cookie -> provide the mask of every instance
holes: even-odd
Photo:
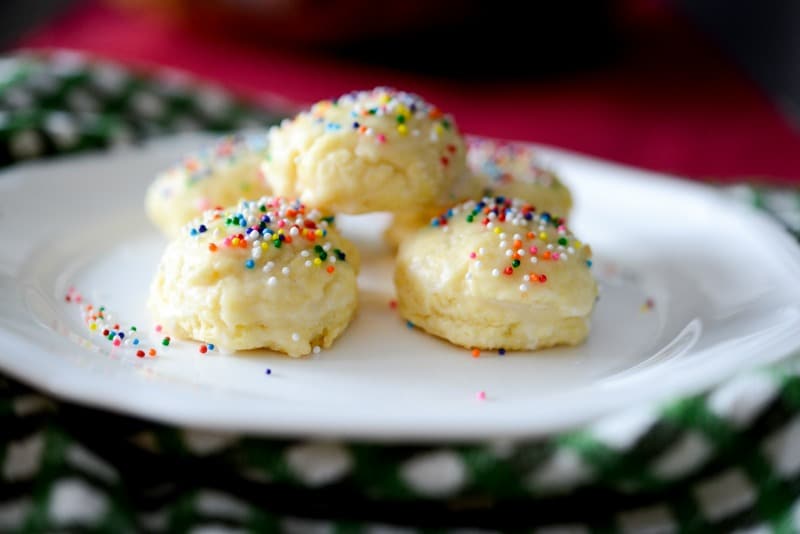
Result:
[[[266,153],[266,133],[228,135],[212,145],[184,157],[181,162],[160,173],[147,190],[145,201],[146,212],[151,221],[168,237],[176,237],[187,223],[212,207],[232,205],[243,199],[256,198],[270,194],[270,189],[263,178],[259,167]]]
[[[346,328],[356,312],[359,257],[356,248],[334,229],[333,219],[296,201],[273,197],[266,197],[253,201],[244,201],[234,208],[209,210],[187,227],[165,250],[150,290],[148,305],[155,319],[176,336],[215,344],[230,351],[263,348],[273,349],[294,356],[308,354],[317,347],[327,348]]]
[[[454,183],[467,172],[464,142],[452,118],[418,96],[388,88],[377,88],[370,91],[352,92],[332,101],[320,101],[306,111],[270,130],[268,156],[262,167],[275,194],[298,198],[307,205],[331,212],[355,214],[379,211],[400,212],[418,210],[445,202]]]
[[[528,144],[473,137],[469,139],[467,155],[468,167],[476,175],[484,190],[484,194],[491,196],[500,195],[509,198],[517,198],[529,203],[539,212],[545,212],[568,220],[573,203],[571,193],[555,172],[546,165],[536,148]]]
[[[557,174],[543,163],[537,151],[528,144],[493,140],[481,138],[469,138],[467,145],[467,161],[471,177],[459,181],[451,193],[449,203],[432,209],[395,214],[391,225],[386,230],[385,237],[391,246],[395,247],[415,231],[429,223],[432,218],[456,202],[485,195],[500,195],[523,200],[531,204],[540,212],[545,212],[565,218],[569,217],[572,205],[572,198],[569,189],[562,183]]]
[[[406,319],[429,333],[466,347],[485,349],[530,350],[559,345],[575,345],[584,341],[590,330],[590,318],[597,295],[597,285],[591,273],[591,250],[567,229],[559,217],[536,211],[527,202],[499,197],[485,197],[479,201],[468,201],[452,208],[403,242],[398,251],[395,278],[399,313]]]

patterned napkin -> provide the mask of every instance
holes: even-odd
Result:
[[[300,441],[211,434],[166,426],[54,400],[10,379],[0,378],[0,531],[196,531],[387,532],[439,531],[469,527],[488,531],[611,532],[800,531],[800,358],[792,357],[771,368],[747,371],[709,390],[655,406],[637,406],[575,430],[526,442],[387,444]],[[222,131],[274,124],[284,113],[262,109],[177,72],[162,71],[142,73],[73,53],[29,53],[0,59],[0,164],[102,147],[171,132],[196,129]],[[739,185],[723,192],[771,213],[799,238],[800,193]]]

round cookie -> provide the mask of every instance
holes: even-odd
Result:
[[[395,215],[392,223],[385,232],[386,239],[395,247],[419,228],[429,223],[437,214],[456,202],[485,195],[501,195],[530,202],[539,212],[546,212],[568,219],[572,205],[572,198],[569,190],[559,179],[556,173],[544,166],[535,150],[526,144],[472,137],[467,140],[467,161],[471,178],[459,181],[458,187],[451,192],[452,202],[437,208],[420,212],[408,212]]]
[[[520,199],[533,205],[538,212],[545,212],[563,218],[568,218],[572,205],[572,198],[569,190],[560,180],[556,173],[545,165],[534,148],[524,143],[518,143],[473,137],[468,140],[467,162],[470,170],[478,177],[484,188],[484,194],[491,196],[498,195]]]
[[[520,200],[485,197],[479,201],[468,201],[452,208],[402,243],[397,256],[395,283],[400,314],[418,327],[458,345],[472,348],[529,350],[563,344],[574,345],[582,342],[589,333],[590,317],[597,294],[597,285],[590,271],[592,250],[575,238],[557,217],[535,211],[530,205]]]
[[[260,164],[266,154],[266,133],[253,134],[239,134],[223,137],[214,144],[184,157],[182,161],[159,174],[147,190],[145,201],[146,213],[154,224],[168,237],[176,237],[186,224],[211,207],[232,205],[244,198],[258,198],[271,193],[261,173]]]
[[[356,248],[335,230],[332,224],[333,218],[307,208],[301,202],[272,197],[264,197],[256,201],[244,201],[234,208],[208,210],[166,247],[150,290],[148,305],[155,320],[177,336],[216,344],[227,350],[269,348],[295,356],[307,354],[317,347],[328,347],[345,329],[353,317],[357,306],[357,275],[359,259]]]
[[[438,205],[445,201],[454,183],[466,173],[465,145],[452,118],[416,95],[387,88],[377,88],[370,91],[348,93],[334,101],[325,100],[317,103],[308,110],[270,130],[268,156],[262,167],[275,194],[298,198],[308,205],[333,212],[354,214],[378,211],[403,212]]]

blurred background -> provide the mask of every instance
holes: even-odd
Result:
[[[454,114],[464,132],[550,144],[629,164],[714,181],[760,180],[783,184],[800,184],[800,1],[695,0],[499,1],[237,0],[8,0],[0,3],[0,44],[7,53],[22,48],[64,48],[87,52],[123,65],[146,69],[169,67],[203,78],[244,97],[289,112],[299,106],[354,89],[388,84],[418,93]]]

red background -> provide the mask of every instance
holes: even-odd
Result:
[[[185,70],[256,99],[270,93],[304,104],[359,88],[386,84],[417,92],[453,114],[464,132],[550,144],[633,165],[699,178],[727,181],[762,179],[775,183],[800,184],[800,135],[753,82],[677,16],[640,20],[638,44],[611,67],[549,80],[514,82],[485,80],[478,83],[466,83],[322,58],[319,54],[289,51],[204,35],[139,14],[135,14],[95,2],[83,3],[23,39],[21,47],[62,47],[91,52],[105,57],[142,66],[162,65]]]

